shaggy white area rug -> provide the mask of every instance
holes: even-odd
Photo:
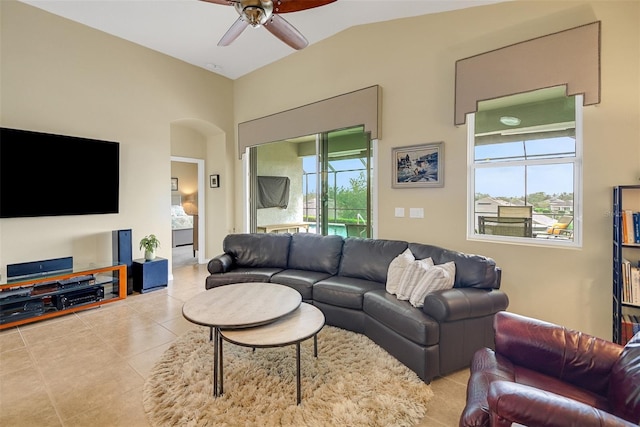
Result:
[[[416,374],[363,335],[326,325],[318,335],[318,358],[313,358],[313,338],[301,344],[301,373],[302,403],[296,406],[296,380],[295,345],[276,348],[251,349],[224,342],[224,394],[216,399],[212,395],[213,345],[209,340],[208,330],[202,329],[190,331],[176,340],[156,364],[145,383],[143,393],[143,405],[151,424],[156,426],[411,426],[420,421],[426,414],[427,403],[433,394],[429,386],[419,379]]]

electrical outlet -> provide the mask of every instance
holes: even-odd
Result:
[[[422,208],[410,208],[410,215],[409,213],[410,218],[424,218],[424,209]]]

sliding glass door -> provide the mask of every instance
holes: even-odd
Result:
[[[344,236],[371,237],[371,176],[372,154],[370,137],[360,126],[267,144],[250,149],[250,231],[291,232],[304,231],[327,235],[336,234]]]

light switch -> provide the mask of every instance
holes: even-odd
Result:
[[[396,207],[395,210],[395,217],[404,217],[405,215],[405,209],[401,207]]]
[[[410,208],[410,212],[409,214],[410,218],[424,218],[424,209],[422,208]]]

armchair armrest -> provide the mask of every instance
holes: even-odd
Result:
[[[507,295],[502,291],[495,289],[463,288],[453,288],[428,294],[425,299],[423,310],[426,314],[434,318],[439,322],[448,322],[462,319],[486,316],[493,314],[506,309],[509,301]]]
[[[229,271],[233,264],[233,259],[231,255],[225,253],[216,256],[209,261],[207,267],[209,273],[213,274],[220,273],[224,273]]]
[[[530,426],[561,427],[574,426],[585,427],[630,426],[638,426],[614,415],[577,401],[549,392],[521,384],[505,381],[494,381],[489,385],[488,402],[491,426],[510,426],[514,423]]]

